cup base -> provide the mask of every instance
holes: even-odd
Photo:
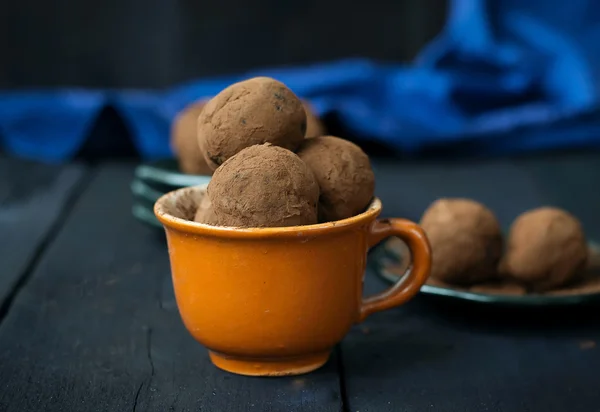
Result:
[[[290,358],[273,358],[267,359],[230,356],[209,351],[209,355],[211,360],[214,365],[223,370],[236,374],[248,376],[290,376],[303,374],[311,372],[323,366],[328,360],[330,355],[330,351],[309,355]]]

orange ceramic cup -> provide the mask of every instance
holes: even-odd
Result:
[[[428,277],[431,263],[430,246],[422,229],[415,223],[401,219],[376,220],[381,210],[381,202],[376,198],[365,212],[354,217],[334,222],[307,226],[272,228],[233,228],[208,226],[191,221],[198,203],[206,189],[202,187],[190,187],[171,192],[161,197],[155,204],[155,214],[166,230],[176,301],[185,326],[195,339],[208,348],[211,360],[219,368],[242,375],[265,376],[295,375],[312,371],[326,363],[331,351],[355,323],[361,322],[370,314],[402,305],[417,293]],[[382,293],[363,300],[362,287],[368,249],[389,236],[397,236],[408,244],[413,260],[411,268],[399,282]]]

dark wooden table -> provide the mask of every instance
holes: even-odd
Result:
[[[189,336],[179,318],[171,284],[167,252],[162,233],[132,219],[129,185],[134,163],[72,164],[57,167],[0,157],[0,411],[378,411],[494,411],[587,412],[600,411],[600,314],[598,307],[535,311],[520,311],[444,303],[420,296],[401,308],[373,316],[349,334],[323,369],[301,377],[266,379],[240,377],[221,372],[210,364],[206,351]],[[470,196],[493,207],[505,227],[523,209],[548,204],[565,207],[581,218],[590,238],[600,239],[600,154],[586,153],[512,160],[406,163],[375,160],[379,195],[384,201],[385,214],[417,219],[427,204],[439,196]],[[366,292],[378,291],[387,284],[367,273]]]

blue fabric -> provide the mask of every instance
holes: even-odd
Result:
[[[600,92],[600,3],[593,0],[571,0],[567,3],[557,0],[453,0],[444,32],[426,47],[412,66],[377,64],[367,60],[350,60],[291,69],[265,70],[229,77],[200,80],[179,86],[165,92],[148,91],[68,90],[0,93],[0,132],[3,146],[9,151],[22,156],[49,161],[62,161],[74,155],[82,144],[101,109],[107,105],[115,107],[124,119],[141,154],[148,159],[170,156],[168,137],[171,122],[178,111],[196,99],[212,96],[233,82],[257,75],[271,76],[284,82],[300,96],[310,100],[319,114],[335,112],[352,134],[380,141],[405,152],[415,152],[436,144],[450,145],[459,144],[473,154],[498,154],[549,148],[581,146],[600,147],[600,114],[598,101]]]

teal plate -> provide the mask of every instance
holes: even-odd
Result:
[[[175,159],[164,159],[141,164],[135,170],[134,177],[130,186],[133,197],[134,203],[132,207],[132,214],[138,220],[153,227],[163,228],[155,216],[153,211],[154,203],[163,195],[171,191],[190,186],[207,185],[212,176],[182,174],[179,170]]]
[[[426,284],[422,286],[420,293],[426,295],[434,296],[451,300],[463,301],[486,304],[490,304],[502,306],[525,307],[565,306],[600,303],[600,292],[558,295],[537,295],[533,294],[517,296],[510,295],[475,293],[468,291]],[[396,283],[400,277],[389,268],[402,266],[402,257],[398,251],[389,246],[390,242],[386,241],[373,249],[369,256],[368,262],[369,268],[382,278],[391,283]]]
[[[135,177],[132,181],[130,186],[134,203],[132,208],[132,212],[135,218],[142,222],[155,227],[163,227],[156,218],[153,211],[155,202],[164,194],[155,189],[148,184],[136,178]]]
[[[162,228],[161,224],[156,218],[154,214],[152,209],[148,209],[145,205],[134,203],[132,207],[132,213],[135,218],[141,222],[152,227],[157,228]]]
[[[141,180],[134,178],[130,185],[131,191],[135,199],[140,200],[151,203],[152,205],[166,192],[161,192],[150,185]]]
[[[172,190],[184,187],[206,184],[210,181],[211,176],[201,175],[190,175],[179,172],[177,163],[175,159],[164,159],[145,163],[138,166],[135,171],[135,178],[150,185],[159,191],[165,193]]]

